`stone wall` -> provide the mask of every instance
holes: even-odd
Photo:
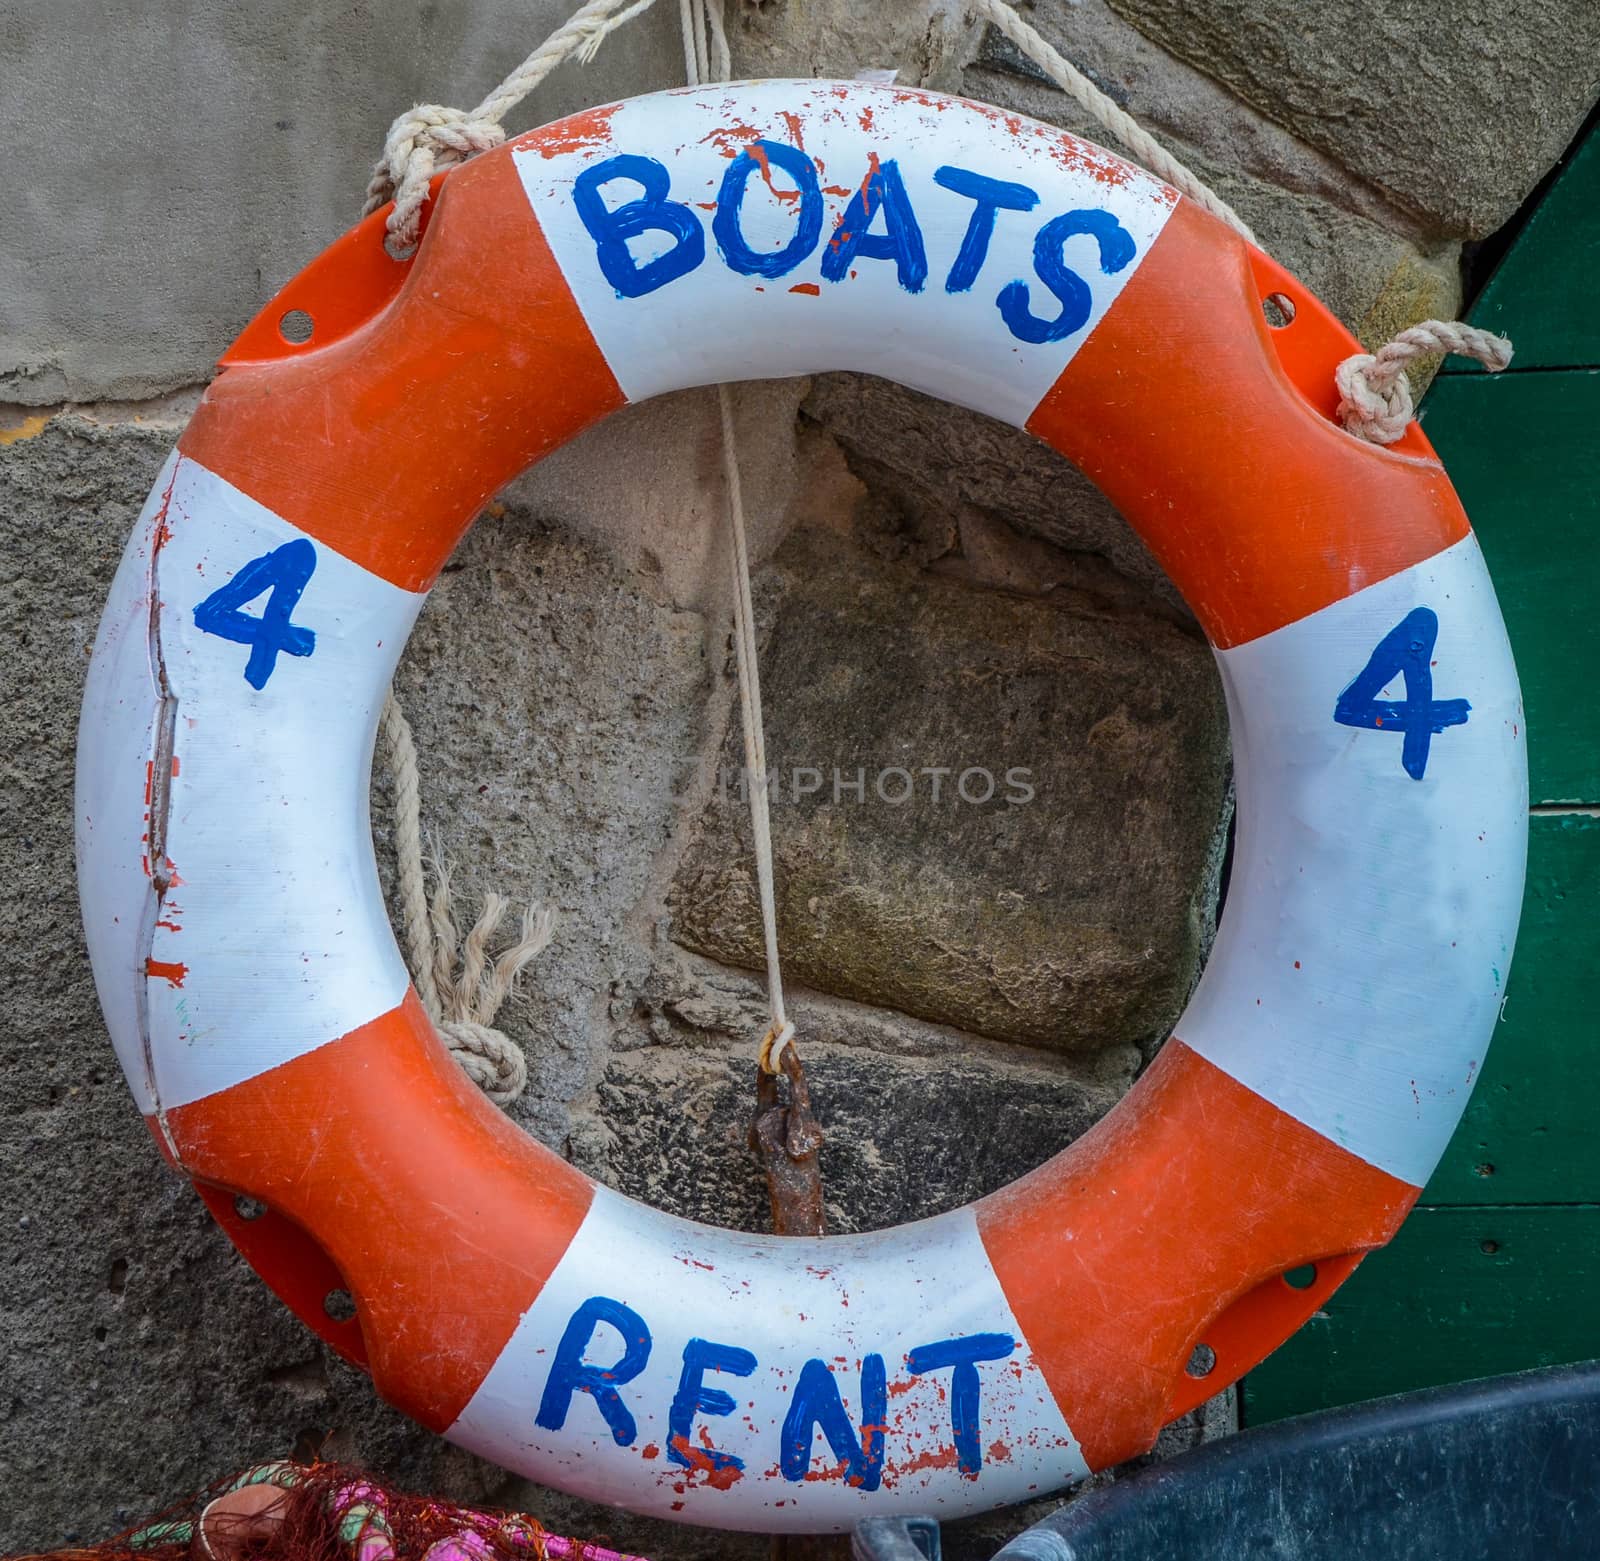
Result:
[[[388,118],[415,99],[471,102],[567,11],[567,0],[392,0],[380,7],[284,0],[221,8],[186,0],[0,1],[1,115],[12,200],[0,264],[0,689],[5,1043],[0,1112],[0,1549],[93,1539],[235,1464],[319,1448],[452,1495],[528,1506],[556,1526],[610,1534],[663,1557],[757,1557],[760,1541],[663,1529],[530,1488],[405,1424],[273,1302],[152,1149],[106,1045],[81,940],[72,874],[71,772],[76,709],[99,608],[135,512],[218,352],[284,279],[350,222]],[[781,927],[799,1030],[828,1134],[823,1163],[833,1229],[868,1229],[962,1203],[1037,1164],[1109,1109],[1172,1025],[1209,946],[1228,805],[1226,718],[1203,639],[1135,537],[1085,480],[1020,434],[887,384],[844,375],[742,388],[737,419],[753,524],[771,756],[787,780],[775,813]],[[738,767],[714,397],[698,391],[629,411],[577,441],[505,493],[444,572],[398,678],[424,757],[424,823],[458,866],[458,888],[538,895],[559,910],[555,940],[502,1020],[531,1062],[516,1120],[597,1178],[710,1222],[761,1228],[765,1193],[742,1144],[763,1001],[748,824],[731,777]],[[1367,339],[1459,305],[1461,247],[1503,222],[1567,143],[1594,98],[1600,12],[1555,1],[1301,5],[1282,0],[1040,0],[1031,19],[1246,214],[1268,247]],[[729,0],[738,74],[841,75],[876,66],[1093,134],[1082,115],[954,0]],[[664,4],[544,87],[513,128],[678,79],[675,10]],[[952,784],[965,766],[1027,770],[1028,801],[964,800]],[[885,766],[953,771],[894,806],[871,789]],[[952,1554],[979,1556],[1025,1516],[1005,1513],[952,1535]],[[390,797],[382,774],[373,793],[379,860],[389,869]]]

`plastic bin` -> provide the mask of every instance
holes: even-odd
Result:
[[[1222,1440],[1085,1495],[1006,1544],[993,1561],[1429,1561],[1557,1561],[1600,1558],[1600,1362],[1495,1378],[1293,1419]],[[898,1561],[905,1551],[864,1549],[859,1561]]]

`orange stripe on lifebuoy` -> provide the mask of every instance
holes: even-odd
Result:
[[[1186,199],[1178,206],[1116,302],[1035,410],[1027,427],[1081,468],[1127,516],[1192,608],[1214,644],[1226,648],[1280,628],[1437,554],[1468,534],[1468,521],[1439,461],[1415,424],[1391,451],[1356,440],[1332,422],[1334,367],[1361,346],[1307,290]],[[1292,299],[1296,318],[1280,331],[1267,326],[1261,296],[1275,290]]]
[[[437,1432],[452,1425],[570,1244],[592,1201],[592,1185],[583,1175],[526,1135],[485,1101],[440,1045],[414,992],[400,1007],[316,1051],[201,1101],[168,1111],[166,1122],[186,1173],[258,1199],[305,1231],[325,1253],[356,1301],[367,1358],[379,1390],[395,1405]]]
[[[1181,1396],[1189,1356],[1213,1322],[1266,1284],[1281,1294],[1275,1305],[1256,1304],[1250,1347],[1224,1360],[1222,1346],[1200,1399],[1220,1390],[1294,1330],[1353,1265],[1347,1256],[1376,1248],[1392,1236],[1420,1192],[1348,1153],[1252,1092],[1173,1037],[1116,1112],[1037,1171],[977,1204],[978,1225],[992,1264],[1037,1362],[1092,1469],[1108,1467],[1147,1448]],[[1278,1276],[1298,1266],[1331,1258],[1317,1288],[1295,1292]]]
[[[511,157],[483,157],[455,171],[442,187],[418,263],[392,304],[366,268],[351,271],[349,286],[375,292],[371,323],[328,345],[314,333],[306,356],[223,368],[180,439],[179,449],[314,538],[394,584],[410,590],[426,589],[482,505],[507,481],[625,401],[527,204]]]

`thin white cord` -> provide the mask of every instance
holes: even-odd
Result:
[[[778,940],[768,782],[764,741],[764,727],[744,505],[730,390],[725,384],[717,387],[723,465],[732,547],[734,633],[748,796],[764,943],[770,1024],[759,1046],[758,1064],[766,1073],[779,1073],[784,1049],[792,1045],[795,1027],[786,1015]],[[726,81],[731,67],[719,0],[680,0],[679,8],[686,78],[690,86],[700,85],[708,70],[715,70],[717,79]]]
[[[736,660],[745,755],[746,777],[763,932],[771,1024],[761,1043],[758,1058],[761,1068],[770,1074],[779,1072],[783,1050],[793,1042],[794,1026],[786,1015],[778,944],[768,783],[764,742],[764,725],[741,481],[736,449],[731,397],[726,384],[717,387],[732,550]]]

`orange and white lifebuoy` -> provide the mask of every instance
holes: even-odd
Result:
[[[389,260],[378,215],[330,247],[242,333],[162,472],[117,576],[95,651],[82,722],[78,786],[79,874],[94,969],[113,1041],[151,1130],[270,1285],[418,1421],[511,1468],[584,1496],[708,1525],[765,1530],[835,1529],[889,1508],[958,1513],[1027,1498],[1147,1448],[1162,1424],[1231,1381],[1288,1336],[1405,1216],[1460,1117],[1497,1019],[1518,918],[1526,838],[1525,738],[1515,671],[1490,582],[1456,494],[1419,429],[1379,450],[1335,427],[1333,367],[1356,343],[1291,276],[1157,180],[1069,134],[963,101],[866,83],[764,82],[665,93],[582,114],[518,138],[444,178],[415,261]],[[1088,473],[1128,517],[1181,590],[1215,646],[1233,723],[1240,823],[1227,912],[1201,986],[1166,1047],[1112,1116],[1033,1175],[975,1205],[907,1228],[820,1241],[750,1237],[671,1218],[596,1186],[487,1107],[437,1042],[393,941],[373,863],[366,800],[375,726],[386,686],[429,585],[482,504],[518,472],[618,407],[679,387],[843,368],[881,374],[1028,429]],[[286,341],[279,321],[297,309],[313,318],[309,342]],[[332,1289],[354,1296],[353,1321],[326,1315]],[[1293,307],[1286,328],[1264,320],[1268,294]],[[1185,1369],[1202,1343],[1217,1364],[1201,1379]]]

